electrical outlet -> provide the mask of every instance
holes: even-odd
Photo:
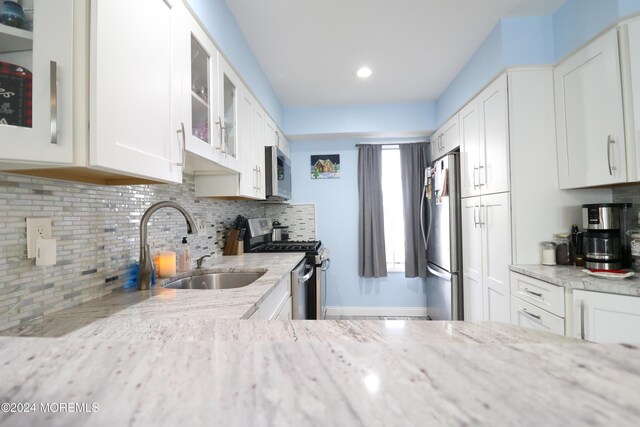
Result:
[[[41,238],[50,239],[51,237],[51,218],[26,218],[27,226],[27,258],[36,258],[36,239],[40,236]]]
[[[204,236],[206,233],[206,222],[203,218],[199,217],[198,216],[195,220],[197,229],[197,235],[200,236]]]

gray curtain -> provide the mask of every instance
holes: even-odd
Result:
[[[383,203],[381,181],[381,159],[382,147],[378,145],[363,145],[359,146],[358,165],[359,220],[359,276],[366,277],[387,277],[384,226]]]
[[[424,175],[425,169],[428,165],[427,143],[413,143],[411,144],[400,144],[401,171],[404,210],[405,256],[405,277],[426,277],[427,273],[425,247],[421,232],[420,219],[420,206],[424,181]]]

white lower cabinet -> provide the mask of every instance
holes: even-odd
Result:
[[[640,297],[577,290],[573,291],[573,329],[575,338],[601,343],[640,343]]]
[[[570,292],[566,298],[567,291],[562,287],[518,273],[510,272],[511,290],[511,323],[516,325],[565,336],[567,332],[566,317],[566,306],[565,301],[570,301]]]
[[[259,303],[258,309],[249,317],[249,320],[290,320],[292,316],[291,281],[290,274],[289,274],[279,282],[267,297]]]
[[[501,193],[466,199],[462,200],[463,265],[464,299],[465,320],[479,320],[509,322],[510,318],[509,301],[509,265],[511,261],[511,241],[509,193]],[[479,306],[482,304],[482,318],[479,318],[480,314]],[[481,301],[478,297],[481,291]]]
[[[276,320],[292,320],[292,302],[291,295],[285,302],[280,311],[276,317]]]
[[[511,322],[512,324],[564,336],[565,334],[565,320],[542,309],[526,302],[512,295],[511,298]]]

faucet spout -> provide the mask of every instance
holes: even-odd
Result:
[[[193,234],[197,227],[193,219],[184,207],[173,201],[163,201],[155,204],[148,208],[141,218],[140,229],[140,260],[138,278],[138,290],[145,290],[150,288],[153,270],[149,244],[147,242],[147,228],[150,217],[159,209],[169,207],[176,209],[183,215],[187,223],[187,234]]]

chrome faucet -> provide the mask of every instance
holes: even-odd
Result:
[[[196,267],[197,269],[201,269],[204,267],[202,266],[204,259],[205,259],[212,256],[211,254],[207,254],[198,258],[196,261]]]
[[[192,235],[197,228],[197,225],[185,208],[173,201],[163,201],[155,204],[148,208],[141,218],[140,229],[140,260],[138,278],[138,290],[146,290],[150,288],[152,276],[152,262],[149,245],[147,242],[147,228],[148,222],[153,213],[159,209],[169,207],[176,209],[184,216],[187,222],[187,233]]]

